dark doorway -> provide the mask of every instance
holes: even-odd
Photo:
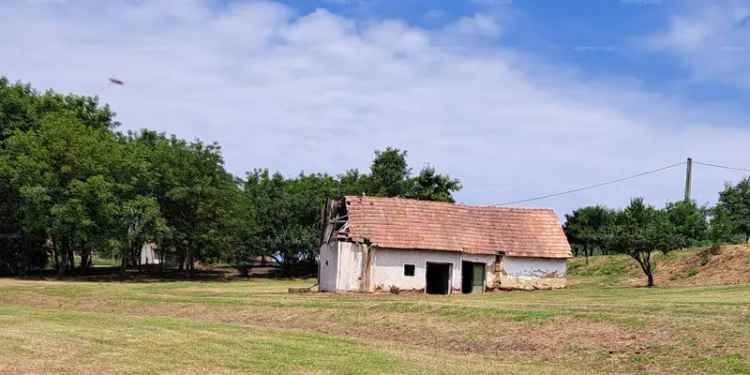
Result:
[[[430,263],[428,262],[426,266],[426,293],[431,294],[448,294],[450,289],[450,264],[436,263]]]
[[[465,293],[484,292],[485,276],[485,264],[481,263],[466,262],[462,262],[462,292]]]

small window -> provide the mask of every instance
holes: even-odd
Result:
[[[411,264],[405,264],[404,267],[404,276],[414,276],[415,274],[415,265]]]

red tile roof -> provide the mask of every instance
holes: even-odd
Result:
[[[339,233],[356,242],[368,241],[377,247],[386,248],[452,251],[474,254],[495,254],[502,252],[509,256],[553,258],[571,258],[571,250],[554,210],[548,209],[536,209],[485,207],[397,198],[389,198],[358,196],[346,196],[345,200],[348,213],[348,226],[345,233]]]

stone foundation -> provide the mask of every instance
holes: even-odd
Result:
[[[527,290],[550,289],[558,289],[566,287],[566,278],[562,277],[512,277],[502,276],[499,281],[497,287],[498,289],[507,290]]]

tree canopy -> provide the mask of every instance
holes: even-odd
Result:
[[[726,185],[724,190],[720,193],[719,202],[727,217],[732,223],[735,233],[743,235],[745,242],[750,241],[750,177],[742,180],[738,183],[734,185],[730,184]]]
[[[608,231],[613,224],[615,216],[615,212],[603,206],[588,206],[573,211],[572,213],[565,216],[565,223],[563,228],[575,254],[577,255],[581,254],[586,257],[587,261],[589,256],[593,255],[595,250],[602,252],[606,251]]]
[[[120,259],[121,270],[141,266],[141,251],[145,244],[155,245],[162,259],[191,275],[197,262],[227,261],[246,273],[256,256],[273,256],[289,271],[298,266],[309,269],[314,262],[319,239],[320,210],[327,199],[350,194],[365,194],[434,200],[453,201],[452,194],[461,188],[459,181],[437,173],[433,167],[424,168],[413,178],[406,160],[407,152],[391,147],[376,152],[368,175],[353,168],[337,176],[301,173],[291,178],[263,169],[256,169],[240,179],[226,172],[220,146],[199,141],[190,142],[148,130],[132,133],[118,133],[114,113],[94,97],[63,95],[50,91],[41,93],[24,84],[12,84],[0,77],[0,249],[0,273],[21,273],[45,267],[49,262],[60,274],[88,269],[94,254]]]

